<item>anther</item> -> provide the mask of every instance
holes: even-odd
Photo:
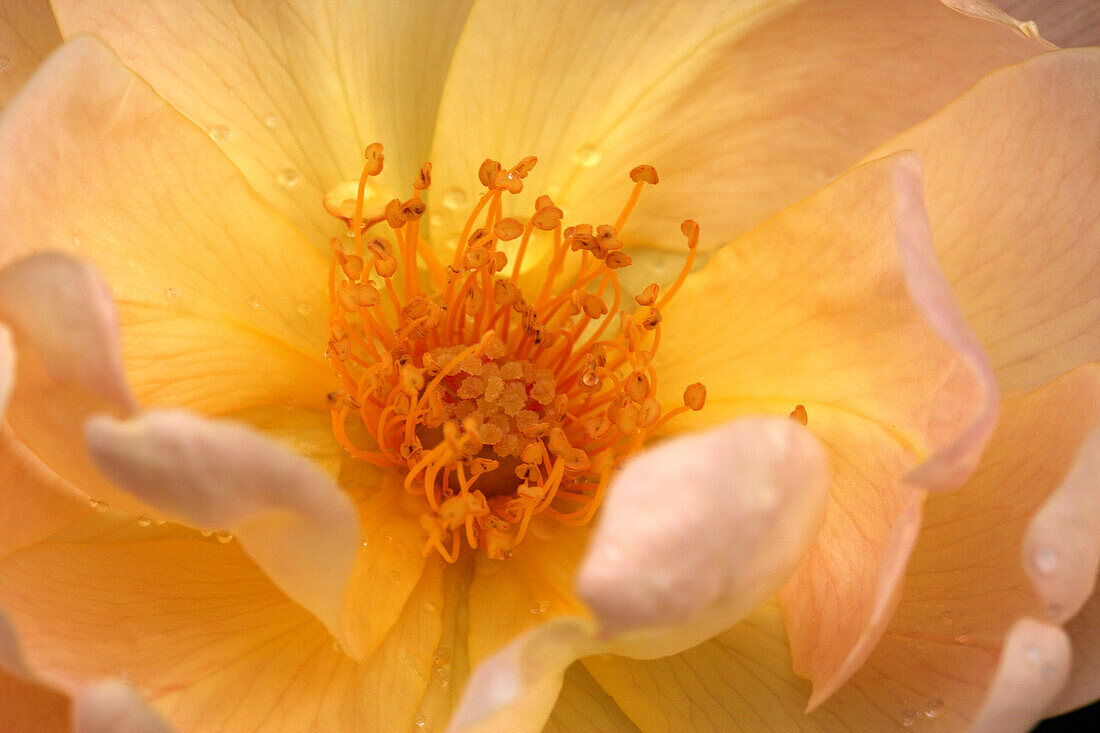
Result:
[[[808,425],[808,415],[805,406],[799,403],[790,414],[789,417],[803,425]]]

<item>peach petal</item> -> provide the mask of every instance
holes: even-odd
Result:
[[[924,194],[939,262],[967,319],[987,351],[1005,396],[1029,392],[1077,366],[1100,357],[1100,220],[1085,203],[1100,197],[1100,159],[1095,155],[1100,139],[1100,49],[1074,49],[1043,54],[1021,64],[995,72],[936,115],[868,155],[869,160],[900,150],[915,150],[924,170]]]
[[[0,730],[16,732],[62,731],[67,730],[69,719],[69,699],[59,693],[23,677],[12,674],[0,667]]]
[[[0,415],[6,410],[15,376],[15,348],[12,334],[9,329],[0,322]]]
[[[941,434],[933,436],[937,449],[905,478],[910,483],[933,490],[954,489],[961,485],[974,469],[994,428],[998,413],[999,392],[991,364],[976,336],[965,320],[939,266],[933,244],[932,232],[924,206],[920,165],[914,156],[900,158],[893,170],[894,188],[896,198],[895,227],[898,249],[909,292],[932,326],[961,357],[963,369],[972,372],[961,379],[976,380],[980,386],[983,401],[967,426],[943,425]],[[950,394],[950,389],[940,394]]]
[[[48,0],[6,0],[0,3],[0,100],[0,112],[4,109],[30,76],[41,61],[62,41]]]
[[[93,458],[110,479],[162,511],[203,529],[233,531],[249,554],[289,596],[310,610],[336,635],[342,638],[341,613],[359,543],[357,514],[346,496],[313,465],[244,426],[206,419],[178,411],[152,411],[126,422],[104,417],[90,418],[85,427],[87,446]]]
[[[87,263],[61,252],[42,252],[30,255],[6,266],[0,273],[0,319],[7,321],[41,358],[49,376],[56,382],[73,385],[106,402],[123,415],[133,414],[137,407],[128,387],[122,363],[118,329],[118,317],[110,292],[97,270]]]
[[[135,689],[123,680],[109,679],[85,686],[74,696],[72,712],[73,733],[172,733],[172,728],[150,709]]]
[[[1079,47],[1100,45],[1100,6],[1093,0],[1060,0],[1053,2],[1046,0],[998,0],[998,5],[1013,16],[1029,19],[1034,22],[1044,37],[1063,47]]]
[[[639,733],[639,729],[623,712],[615,702],[585,668],[582,663],[575,663],[567,669],[558,699],[544,729],[545,733],[600,733],[604,731],[615,731],[619,733]]]
[[[381,179],[394,195],[405,197],[418,167],[427,160],[436,120],[435,111],[454,47],[472,1],[394,0],[329,4],[295,0],[274,5],[263,0],[234,3],[204,1],[190,7],[168,0],[135,4],[118,0],[59,0],[53,4],[65,37],[88,32],[101,38],[162,97],[204,129],[214,131],[220,147],[248,179],[251,186],[283,212],[328,256],[328,236],[342,233],[341,227],[320,205],[325,194],[340,182],[359,179],[364,146],[379,140],[386,146],[386,166]]]
[[[1022,550],[1022,561],[1029,577],[1046,605],[1051,620],[1060,623],[1074,617],[1095,590],[1097,571],[1100,564],[1100,492],[1100,427],[1084,441],[1077,460],[1061,485],[1050,495],[1031,521]]]
[[[28,675],[30,672],[26,665],[17,635],[4,611],[0,608],[0,668],[21,675]]]
[[[787,418],[747,418],[710,431],[669,440],[635,457],[615,476],[589,550],[577,576],[577,591],[596,615],[603,637],[701,623],[698,638],[683,645],[698,643],[750,611],[790,575],[820,527],[830,484],[824,451],[805,429]],[[710,625],[719,616],[717,629]]]
[[[1046,712],[1050,715],[1060,714],[1094,702],[1100,698],[1100,592],[1094,591],[1076,616],[1066,624],[1065,628],[1071,639],[1073,662],[1069,681],[1059,697]]]
[[[1071,661],[1070,640],[1060,627],[1026,618],[1017,622],[1008,634],[990,691],[971,729],[972,733],[1010,733],[1027,731],[1046,715],[1045,710],[1062,689],[1068,679]]]

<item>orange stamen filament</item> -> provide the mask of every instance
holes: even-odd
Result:
[[[334,436],[352,457],[403,471],[405,492],[424,499],[422,552],[456,561],[463,543],[494,558],[507,558],[540,517],[576,526],[591,521],[605,494],[613,469],[675,415],[702,407],[701,384],[690,387],[683,406],[665,412],[656,401],[657,372],[650,364],[660,340],[660,311],[679,287],[693,263],[697,228],[684,223],[690,249],[683,273],[657,303],[654,294],[634,316],[619,310],[623,300],[616,270],[631,263],[618,238],[646,183],[656,183],[656,173],[646,165],[630,173],[636,186],[615,225],[561,227],[562,212],[546,197],[539,197],[534,215],[525,223],[502,218],[504,193],[517,193],[535,161],[531,157],[506,170],[487,160],[478,175],[487,187],[464,224],[451,264],[446,268],[420,236],[419,220],[426,210],[420,192],[430,186],[430,165],[421,168],[411,200],[390,202],[383,217],[364,217],[364,197],[369,178],[381,172],[382,149],[376,144],[368,147],[354,210],[347,219],[355,245],[350,252],[335,238],[328,277],[330,342],[326,354],[346,389],[329,395]],[[551,233],[549,264],[532,300],[519,286],[521,268],[535,229]],[[508,262],[499,242],[520,238],[511,272],[502,276]],[[385,221],[392,236],[389,240],[371,230]],[[615,320],[621,324],[618,334],[605,335]],[[349,418],[362,423],[349,434]]]

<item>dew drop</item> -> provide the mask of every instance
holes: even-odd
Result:
[[[270,129],[275,129],[278,123],[278,120],[276,116],[272,114],[267,116],[264,120],[265,126]]]
[[[152,523],[152,519],[147,516],[143,515],[138,517],[137,524],[141,527],[149,527]]]
[[[340,654],[344,653],[343,649],[339,641],[334,640],[332,644],[332,648],[336,653]]]
[[[423,606],[424,611],[428,613],[433,613],[438,608],[435,604],[429,601],[424,603]]]
[[[925,702],[924,711],[925,716],[932,719],[940,717],[943,713],[945,709],[945,704],[943,699],[938,697],[932,697]]]
[[[165,297],[171,300],[179,297],[180,293],[179,289],[174,287],[170,287],[164,290]]]
[[[0,56],[0,73],[9,71],[12,67],[12,60],[7,56]]]
[[[1036,568],[1044,575],[1048,575],[1055,571],[1059,561],[1058,552],[1054,547],[1048,546],[1043,546],[1036,551],[1034,558]]]
[[[531,605],[530,612],[534,615],[542,615],[546,613],[550,606],[550,602],[545,600],[540,600]]]
[[[595,387],[599,385],[601,380],[599,374],[594,371],[588,371],[583,374],[581,380],[586,387]]]
[[[74,236],[72,240],[73,247],[76,248],[80,248],[82,243],[78,236]]]
[[[280,172],[277,177],[277,182],[281,185],[288,188],[295,186],[300,181],[300,176],[298,172],[292,168],[287,168]]]
[[[215,535],[218,542],[225,544],[229,543],[234,539],[234,535],[231,532],[223,531],[219,532]]]
[[[915,709],[909,708],[901,710],[901,724],[905,727],[912,727],[916,722],[918,718],[918,713]]]
[[[434,656],[434,664],[438,667],[442,667],[448,664],[452,661],[452,652],[446,647],[439,647]]]
[[[432,227],[438,227],[443,225],[443,216],[436,214],[432,214],[429,219],[429,222]]]
[[[417,727],[425,727],[427,722],[426,717],[422,714],[417,716],[415,723]]]
[[[210,538],[214,533],[214,532],[210,530],[200,530],[200,534],[204,537]]]
[[[209,136],[216,142],[223,143],[229,141],[231,136],[231,131],[226,125],[222,124],[212,125],[208,130]]]
[[[89,501],[89,505],[99,513],[106,513],[110,509],[109,505],[105,502],[100,501],[92,499]]]
[[[261,304],[260,298],[256,296],[252,296],[249,301],[250,306],[253,308],[259,308]]]
[[[964,629],[955,635],[954,639],[956,643],[963,644],[969,644],[972,639],[970,632],[966,629]]]
[[[585,145],[578,149],[574,154],[574,162],[582,167],[589,168],[596,166],[601,160],[601,154],[593,145]]]
[[[297,313],[303,316],[310,314],[310,305],[306,302],[302,301],[302,302],[297,303],[296,308]]]
[[[154,519],[153,522],[156,526],[163,526],[167,524],[167,520],[163,519]]]
[[[444,193],[443,200],[443,204],[447,209],[456,210],[464,206],[467,201],[467,194],[462,188],[451,188]]]

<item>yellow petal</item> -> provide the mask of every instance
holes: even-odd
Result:
[[[328,236],[336,233],[335,222],[320,205],[325,194],[340,182],[359,177],[364,146],[377,140],[386,145],[387,159],[382,179],[398,196],[410,183],[429,153],[440,90],[471,0],[441,3],[430,0],[324,4],[303,0],[275,5],[258,0],[242,3],[205,2],[186,7],[170,0],[144,3],[60,1],[54,4],[64,36],[90,32],[100,37],[165,99],[215,138],[255,189],[289,217],[319,249],[328,253]]]
[[[1042,0],[999,0],[998,5],[1015,17],[1033,21],[1046,39],[1063,47],[1073,47],[1094,46],[1100,44],[1100,6],[1090,0],[1063,0],[1053,3]]]
[[[420,697],[428,684],[441,631],[439,613],[424,609],[442,604],[442,563],[432,564],[409,599],[407,611],[376,653],[359,665],[341,653],[323,626],[279,592],[234,543],[223,544],[171,526],[143,528],[111,525],[109,513],[44,543],[22,551],[0,563],[0,598],[24,642],[28,664],[38,675],[74,693],[86,683],[124,671],[161,717],[180,730],[273,731],[298,730],[412,730]]]
[[[966,318],[983,342],[1005,394],[1015,394],[1040,386],[1077,365],[1100,358],[1100,219],[1092,215],[1087,203],[1100,197],[1100,159],[1096,156],[1100,135],[1100,49],[1083,49],[1050,53],[993,74],[934,117],[878,149],[869,158],[904,149],[915,149],[924,168],[926,197],[937,253]]]
[[[614,221],[631,187],[625,173],[642,162],[655,165],[662,179],[655,192],[645,193],[627,228],[627,241],[679,248],[678,223],[691,216],[702,224],[702,248],[712,249],[725,244],[775,212],[813,192],[860,159],[870,149],[937,111],[991,70],[1047,49],[1004,28],[958,15],[933,2],[914,0],[892,3],[815,0],[811,2],[716,3],[692,5],[651,1],[629,9],[580,3],[479,3],[474,9],[445,90],[433,156],[436,180],[474,194],[476,168],[486,156],[511,164],[529,154],[541,160],[525,184],[525,191],[551,194],[572,220]],[[432,236],[458,230],[466,214],[448,211]],[[501,32],[501,28],[539,28],[539,33]],[[484,39],[492,37],[494,53],[485,54]]]
[[[4,0],[0,5],[0,55],[0,112],[4,109],[30,76],[41,61],[62,41],[48,0]]]
[[[125,366],[137,399],[146,404],[183,404],[220,412],[268,403],[322,406],[331,371],[323,360],[327,299],[324,290],[326,264],[313,247],[256,194],[206,135],[169,107],[93,38],[83,37],[63,46],[46,64],[0,121],[0,147],[6,163],[0,173],[0,215],[7,224],[0,236],[0,252],[5,262],[30,248],[77,251],[102,271],[119,305]]]
[[[639,730],[625,715],[614,701],[600,686],[581,663],[574,663],[566,672],[559,697],[544,730],[548,733],[602,733],[606,731],[629,733]]]

